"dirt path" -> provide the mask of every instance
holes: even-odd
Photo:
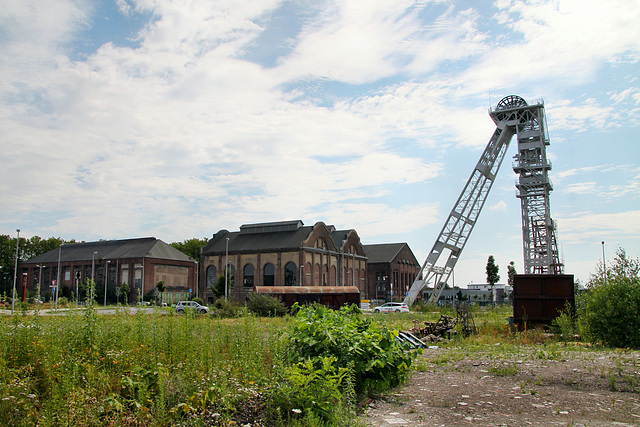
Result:
[[[471,351],[460,349],[427,349],[418,361],[418,371],[413,373],[408,383],[393,394],[371,402],[363,419],[371,426],[439,426],[462,425],[500,426],[552,425],[567,426],[640,426],[640,352],[597,351],[574,348],[568,351],[558,350],[558,346],[550,347],[539,345],[518,346],[508,345],[485,346]]]

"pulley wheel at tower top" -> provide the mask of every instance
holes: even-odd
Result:
[[[503,98],[497,105],[496,110],[502,110],[523,107],[528,105],[525,100],[521,97],[516,95],[510,95]]]

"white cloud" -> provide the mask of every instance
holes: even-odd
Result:
[[[570,193],[587,194],[593,194],[597,189],[596,182],[585,182],[579,183],[569,184],[566,191]]]
[[[370,82],[397,74],[407,60],[407,41],[422,27],[417,15],[422,7],[409,0],[362,2],[355,0],[330,1],[321,13],[303,29],[291,55],[280,62],[277,73],[282,75],[284,80],[309,79],[327,79],[356,84]]]
[[[332,204],[324,211],[319,212],[320,218],[327,218],[328,223],[335,224],[337,228],[355,228],[361,238],[365,244],[372,244],[371,236],[377,236],[383,240],[385,235],[409,232],[425,225],[439,222],[438,208],[431,204],[415,205],[408,205],[400,208],[396,208],[383,204],[358,203],[360,204]]]
[[[463,73],[461,81],[467,92],[481,93],[491,90],[516,87],[522,84],[536,82],[544,83],[545,90],[557,90],[562,86],[580,85],[594,80],[600,68],[607,62],[615,62],[628,54],[633,62],[640,53],[640,27],[636,24],[640,19],[640,9],[634,1],[621,0],[604,3],[598,0],[587,0],[519,1],[498,1],[499,12],[495,15],[498,23],[508,26],[514,32],[509,37],[495,39],[478,64],[470,67]],[[511,42],[518,36],[522,37],[521,41]],[[555,87],[549,87],[551,81]]]
[[[132,47],[107,43],[92,52],[78,54],[77,40],[97,18],[92,2],[55,0],[34,8],[35,2],[8,2],[0,22],[7,39],[0,54],[0,145],[0,192],[4,226],[18,223],[67,238],[116,238],[150,235],[169,241],[210,234],[222,228],[235,229],[243,223],[302,218],[307,224],[320,220],[344,228],[355,228],[365,242],[389,242],[406,237],[421,262],[427,254],[422,235],[436,235],[444,220],[440,204],[456,196],[471,170],[460,170],[463,163],[475,161],[495,128],[486,110],[504,94],[545,95],[552,132],[567,130],[563,146],[579,142],[582,154],[604,153],[587,141],[591,133],[573,131],[635,132],[639,95],[632,75],[638,49],[637,11],[628,3],[524,1],[497,3],[499,24],[487,2],[462,11],[455,1],[332,1],[294,5],[302,14],[287,16],[291,2],[259,1],[118,0],[116,5],[125,18],[150,17]],[[621,162],[600,156],[583,164],[569,156],[559,158],[566,170],[553,176],[559,182],[553,202],[561,201],[567,212],[592,210],[593,198],[569,191],[597,189],[599,202],[615,200],[616,206],[597,206],[602,212],[560,216],[560,241],[573,251],[589,239],[638,239],[638,213],[628,206],[638,199],[640,181],[633,149],[620,148],[626,155]],[[521,246],[512,235],[480,240],[475,254],[470,246],[455,275],[479,279],[489,250],[505,262],[519,256]],[[499,194],[484,212],[474,234],[508,216],[517,224],[516,204]],[[274,32],[282,49],[272,55],[266,42],[264,64],[248,60]],[[610,63],[621,69],[618,76],[600,75]],[[509,178],[507,191],[513,195],[513,178]]]
[[[632,101],[636,105],[640,105],[640,88],[636,87],[631,87],[619,92],[614,92],[610,93],[610,98],[615,104],[619,104],[628,101]]]
[[[489,207],[490,210],[495,211],[506,211],[507,209],[507,205],[505,201],[502,200],[492,206]]]
[[[577,213],[569,217],[559,217],[558,221],[561,232],[561,239],[565,245],[574,244],[578,244],[590,241],[610,240],[619,241],[627,241],[640,238],[640,210],[612,213],[595,214],[591,212],[583,212]]]
[[[575,101],[567,100],[555,99],[552,104],[545,107],[548,113],[549,120],[553,120],[554,130],[558,131],[563,130],[581,132],[591,131],[595,129],[601,130],[614,127],[620,127],[624,125],[624,121],[612,106],[601,107],[595,99],[588,99],[580,105],[575,105]]]

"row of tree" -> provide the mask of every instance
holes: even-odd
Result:
[[[16,251],[16,237],[12,237],[8,235],[0,235],[0,293],[9,294],[12,290],[14,274]],[[66,241],[60,238],[53,237],[46,239],[38,236],[34,236],[28,239],[26,238],[20,238],[18,256],[20,261],[24,261],[47,252],[58,248],[62,243],[76,243],[75,240]]]

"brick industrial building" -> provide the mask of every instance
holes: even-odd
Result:
[[[367,299],[379,301],[381,300],[390,301],[395,298],[395,300],[402,300],[415,279],[421,268],[415,256],[409,247],[407,243],[390,243],[384,244],[364,245],[365,253],[368,259],[367,282],[368,282]]]
[[[366,282],[367,260],[360,238],[354,229],[338,230],[333,226],[318,222],[312,226],[306,226],[299,220],[267,223],[242,225],[239,231],[233,232],[222,230],[217,232],[201,251],[201,294],[206,303],[211,303],[215,298],[211,288],[220,276],[224,276],[225,265],[228,261],[228,271],[229,283],[233,282],[233,286],[229,286],[229,298],[242,303],[253,291],[255,286],[356,286],[362,294],[366,294]]]
[[[32,258],[19,264],[18,274],[22,277],[17,294],[21,296],[25,295],[27,290],[34,292],[40,282],[41,293],[50,292],[58,279],[60,283],[59,295],[75,300],[80,293],[81,284],[92,278],[92,273],[96,283],[96,300],[102,302],[106,284],[108,302],[114,302],[116,298],[116,291],[124,282],[129,285],[130,291],[127,300],[131,302],[152,291],[159,281],[164,281],[166,288],[165,294],[158,296],[168,302],[187,299],[196,291],[197,277],[196,261],[164,242],[153,237],[144,238],[65,244],[56,249]],[[124,302],[124,294],[119,300]]]

